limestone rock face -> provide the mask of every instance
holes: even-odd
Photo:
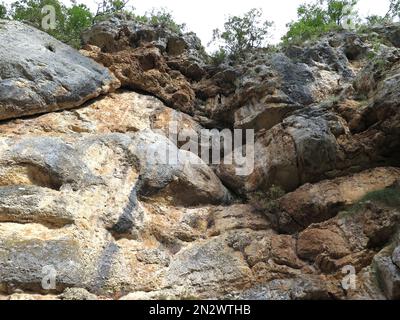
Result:
[[[138,158],[140,163],[140,176],[139,193],[146,196],[153,194],[157,194],[162,190],[162,197],[167,198],[172,197],[176,204],[196,205],[203,203],[228,203],[231,199],[230,193],[222,184],[211,169],[202,160],[192,153],[187,151],[178,150],[176,146],[164,136],[154,134],[152,131],[143,131],[133,138],[132,151]],[[188,195],[185,190],[192,190]]]
[[[119,81],[105,68],[91,60],[81,55],[75,50],[44,33],[19,22],[1,20],[0,26],[0,120],[64,109],[74,108],[93,98],[112,91],[119,86]]]
[[[0,39],[12,39],[15,47],[4,41],[0,45],[0,112],[0,150],[0,300],[41,299],[83,300],[116,299],[399,299],[399,183],[400,179],[399,62],[395,25],[375,32],[386,41],[378,53],[368,36],[346,31],[331,33],[303,46],[290,46],[277,52],[262,49],[248,52],[244,60],[212,66],[195,34],[173,32],[167,28],[142,24],[117,15],[92,27],[83,34],[85,57],[35,29],[16,22],[0,22]],[[254,129],[255,141],[244,141],[246,154],[254,157],[254,162],[209,164],[199,158],[200,152],[186,147],[206,129]],[[356,271],[357,289],[343,287],[344,270]],[[248,175],[238,175],[237,168],[247,169]],[[16,29],[15,40],[11,37],[10,27]],[[111,92],[120,84],[125,88]],[[374,52],[376,59],[368,59]]]
[[[293,190],[303,183],[317,181],[323,178],[326,173],[335,169],[339,156],[339,147],[334,135],[346,132],[342,119],[336,115],[322,108],[311,108],[301,111],[287,118],[281,123],[257,136],[254,147],[255,161],[255,170],[249,175],[243,178],[242,183],[233,183],[231,187],[240,192],[254,191],[258,188],[268,188],[272,185],[278,185],[289,191]],[[222,164],[218,170],[221,180],[229,182],[229,178],[235,173],[232,169],[235,165],[226,166]]]

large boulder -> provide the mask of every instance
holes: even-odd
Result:
[[[210,167],[206,164],[197,156],[191,152],[177,149],[175,144],[162,135],[156,134],[149,130],[145,130],[137,134],[134,138],[132,145],[132,153],[138,156],[140,167],[140,171],[139,194],[145,196],[158,195],[166,199],[171,199],[177,205],[195,205],[207,203],[217,204],[222,203],[229,203],[232,199],[230,192],[226,189]],[[191,190],[190,194],[186,190]]]
[[[77,107],[89,100],[112,91],[119,86],[119,81],[105,68],[80,54],[72,48],[53,38],[49,35],[30,26],[14,21],[0,20],[0,120]]]

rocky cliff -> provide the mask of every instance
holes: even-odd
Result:
[[[194,34],[177,34],[163,28],[155,28],[116,17],[96,25],[82,36],[86,46],[79,53],[38,30],[17,22],[0,21],[0,212],[0,297],[6,299],[206,299],[400,299],[400,114],[400,48],[398,40],[400,25],[378,27],[363,34],[344,31],[327,35],[316,41],[275,51],[262,48],[248,53],[242,61],[213,65]],[[247,175],[237,175],[238,163],[206,164],[198,153],[182,148],[183,143],[171,138],[171,122],[177,123],[175,135],[184,132],[200,133],[202,129],[255,129],[255,144],[249,146],[254,154],[254,169]],[[177,155],[178,161],[167,163],[161,154],[164,148]],[[354,270],[356,283],[345,287],[346,270]],[[53,287],[43,286],[49,275],[54,275]]]

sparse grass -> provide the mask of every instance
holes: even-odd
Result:
[[[272,185],[268,191],[266,192],[261,191],[255,192],[250,196],[250,200],[249,202],[256,210],[264,212],[274,212],[279,209],[279,204],[278,199],[285,195],[285,192],[280,186]]]
[[[360,212],[364,207],[367,202],[375,203],[383,206],[398,209],[400,209],[400,192],[399,188],[396,187],[392,188],[388,188],[371,192],[367,194],[361,199],[355,203],[346,210],[341,213],[340,216],[342,218],[347,217]]]
[[[396,208],[400,208],[400,190],[397,188],[389,188],[381,190],[380,190],[368,193],[368,194],[363,197],[361,201],[364,202],[370,201],[379,203],[389,207]]]

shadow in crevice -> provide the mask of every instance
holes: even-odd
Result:
[[[115,239],[118,240],[124,238],[134,238],[133,231],[135,227],[138,216],[137,217],[138,211],[138,206],[137,189],[135,185],[131,190],[130,195],[129,193],[128,201],[117,221],[108,231],[112,234]]]

